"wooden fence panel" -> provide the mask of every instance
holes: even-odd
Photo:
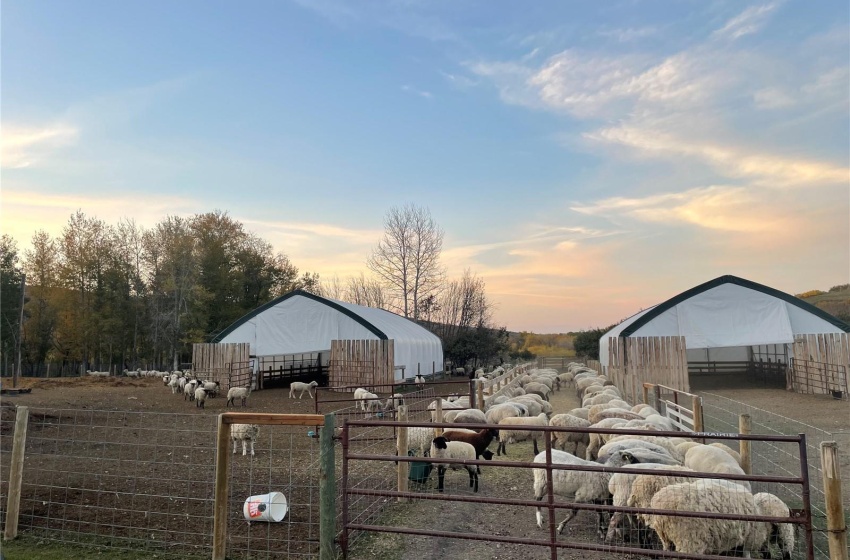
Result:
[[[793,356],[796,363],[808,362],[804,375],[810,378],[808,383],[803,380],[795,379],[800,385],[807,386],[810,393],[829,393],[830,384],[822,381],[834,374],[833,369],[819,366],[843,366],[845,372],[850,370],[850,336],[846,333],[828,333],[826,334],[808,334],[795,336],[793,348]],[[846,379],[835,380],[840,387],[846,384]]]
[[[232,364],[247,362],[250,360],[250,343],[193,343],[192,370],[195,372],[229,372]]]
[[[689,391],[689,384],[684,337],[638,337],[616,338],[612,337],[609,341],[609,355],[608,376],[626,398],[635,404],[641,400],[643,383],[647,382],[664,385],[683,391]]]
[[[332,340],[329,364],[329,383],[330,387],[355,386],[367,388],[377,385],[394,383],[394,340]]]

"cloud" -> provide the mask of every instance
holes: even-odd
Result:
[[[612,38],[622,43],[635,41],[636,40],[656,35],[659,31],[657,27],[653,26],[644,26],[646,27],[634,28],[622,28],[607,30],[602,30],[598,31],[598,35],[608,38]]]
[[[850,175],[850,169],[831,163],[760,152],[748,148],[707,142],[667,133],[661,130],[625,126],[605,129],[585,134],[586,138],[605,143],[622,145],[632,148],[645,155],[658,158],[669,158],[674,155],[690,157],[708,164],[728,177],[750,179],[761,185],[777,187],[805,187],[846,183]]]
[[[0,159],[3,168],[22,168],[36,166],[56,150],[76,143],[79,135],[79,130],[72,125],[59,123],[37,126],[23,126],[12,124],[4,124],[2,134],[0,138]]]
[[[769,110],[782,109],[792,106],[796,103],[795,99],[788,93],[778,88],[772,87],[756,90],[753,95],[754,105],[759,109]]]
[[[402,91],[409,93],[428,99],[432,99],[433,95],[431,92],[417,89],[409,85],[404,85],[400,87]]]
[[[714,32],[715,36],[734,40],[743,36],[758,32],[763,26],[767,18],[777,7],[777,3],[770,3],[761,5],[749,7],[737,16],[731,19],[721,28]]]

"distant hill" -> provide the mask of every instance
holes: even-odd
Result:
[[[845,322],[850,323],[850,283],[831,287],[828,291],[812,290],[799,294],[794,294],[799,298],[829,313]]]

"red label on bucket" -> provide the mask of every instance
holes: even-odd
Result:
[[[264,502],[253,501],[248,503],[248,512],[250,517],[260,517],[262,514],[262,512],[265,508],[260,509],[260,505]]]

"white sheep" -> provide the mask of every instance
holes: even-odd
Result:
[[[309,382],[311,383],[295,382],[290,383],[289,398],[295,398],[295,393],[299,392],[298,400],[300,400],[304,392],[306,392],[313,398],[312,388],[318,386],[318,382],[314,381]]]
[[[393,393],[391,397],[389,397],[383,407],[385,411],[398,410],[400,406],[404,406],[405,402],[404,395],[400,393]]]
[[[761,550],[763,558],[771,557],[769,551],[771,540],[775,537],[775,541],[781,552],[784,560],[790,560],[795,544],[795,528],[793,524],[789,523],[771,523],[770,524],[771,529],[768,536]],[[754,495],[754,500],[760,515],[775,517],[791,517],[790,509],[781,499],[774,495],[766,492],[761,492]]]
[[[536,430],[525,430],[520,426],[548,426],[549,420],[545,413],[540,413],[539,415],[531,417],[511,417],[503,419],[499,423],[499,444],[497,448],[497,455],[506,454],[506,444],[511,442],[511,444],[529,439],[533,440],[533,450],[535,455],[539,453],[538,445],[537,441],[544,436],[545,432]],[[518,426],[518,428],[508,428],[508,426]]]
[[[205,401],[207,397],[207,394],[203,387],[200,386],[195,389],[194,394],[194,399],[197,407],[201,408],[205,408]]]
[[[194,392],[197,387],[198,383],[196,380],[191,380],[186,383],[183,389],[184,395],[184,400],[194,401]]]
[[[552,432],[554,437],[553,446],[565,451],[568,444],[572,444],[573,448],[572,453],[576,456],[580,444],[584,444],[585,448],[589,443],[589,434],[585,432],[561,431]],[[568,414],[557,414],[552,416],[548,425],[565,428],[586,428],[590,426],[590,422],[579,417]]]
[[[247,401],[253,389],[250,384],[246,387],[232,387],[228,390],[227,397],[226,406],[230,406],[232,404],[235,408],[235,399],[240,399],[243,407],[247,407]]]
[[[167,385],[171,388],[172,394],[176,394],[178,392],[179,382],[179,377],[175,375],[172,375]]]
[[[419,455],[422,456],[426,455],[430,449],[431,443],[435,436],[434,428],[422,427],[408,427],[408,451],[412,450]]]
[[[414,381],[415,384],[424,384],[425,382],[424,376],[420,374],[416,374]]]
[[[681,461],[673,457],[665,448],[650,441],[635,439],[625,439],[627,440],[611,441],[602,446],[597,455],[597,461],[604,463],[612,455],[624,451],[633,451],[637,449],[642,449],[652,454],[653,460],[650,462],[668,465],[681,465]]]
[[[430,452],[431,459],[455,459],[476,460],[476,451],[473,445],[465,442],[457,441],[449,441],[443,436],[433,438],[431,445]],[[462,465],[467,471],[469,475],[470,485],[474,492],[478,492],[479,484],[478,474],[474,465]],[[447,466],[444,464],[438,464],[437,468],[438,474],[438,491],[442,492],[444,488],[444,477]],[[454,471],[461,466],[452,463],[450,466]]]
[[[684,465],[696,471],[721,474],[745,475],[746,474],[733,457],[723,449],[709,445],[698,445],[687,450],[684,459]],[[730,481],[736,483],[750,490],[750,483],[745,480]]]
[[[250,443],[250,453],[253,457],[255,455],[254,448],[254,444],[258,437],[259,433],[259,426],[255,424],[232,424],[230,428],[230,433],[233,444],[233,454],[237,454],[237,442],[241,441],[242,445],[242,455],[246,456],[246,448],[249,441]]]
[[[485,413],[477,409],[467,409],[458,411],[451,422],[457,423],[476,424],[486,424],[486,418]]]
[[[216,381],[203,381],[201,386],[203,387],[206,392],[208,397],[213,398],[217,396],[220,390],[220,382]]]
[[[553,494],[566,498],[568,502],[603,504],[607,502],[610,497],[608,486],[611,473],[595,471],[552,469]],[[591,467],[600,467],[599,463],[582,459],[564,451],[551,449],[551,458],[553,466],[557,464]],[[546,468],[533,468],[533,487],[535,500],[541,501],[548,491]],[[626,453],[611,458],[605,466],[616,467],[636,462],[637,459]],[[576,515],[577,510],[573,509],[557,527],[558,534],[562,533],[564,526]],[[546,464],[546,451],[536,454],[533,462]],[[539,506],[536,513],[537,525],[542,529],[543,516]],[[603,516],[601,510],[597,515],[600,536],[603,530]]]
[[[769,525],[765,523],[739,520],[671,516],[660,514],[645,515],[648,524],[656,533],[661,541],[664,550],[675,549],[678,553],[693,554],[718,554],[740,547],[748,554],[758,553],[769,535]],[[732,481],[713,479],[701,479],[691,482],[685,482],[664,487],[652,497],[650,508],[682,512],[719,513],[739,515],[759,515],[752,493]]]

